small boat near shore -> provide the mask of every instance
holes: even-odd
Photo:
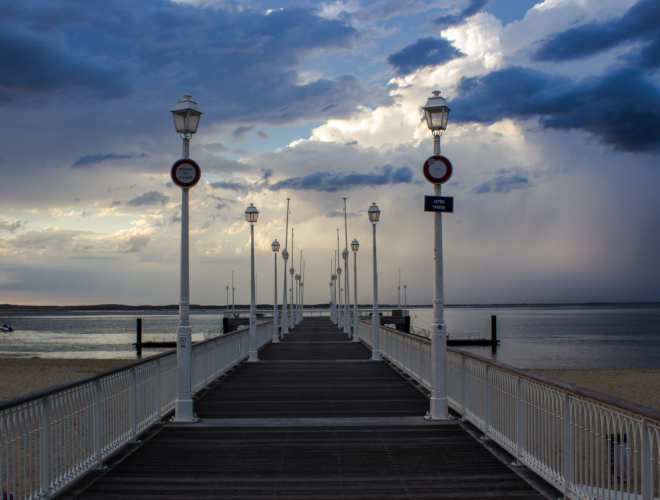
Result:
[[[3,326],[1,328],[0,326],[0,331],[7,332],[13,332],[14,330],[9,322],[5,322]]]

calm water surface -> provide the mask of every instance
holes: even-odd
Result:
[[[473,352],[520,368],[660,368],[660,307],[646,307],[468,308],[446,308],[445,318],[450,335],[460,333],[479,333],[483,337],[490,337],[490,315],[497,315],[500,346],[494,351],[489,348],[468,348]],[[173,341],[178,322],[178,312],[168,312],[0,313],[0,324],[9,320],[16,331],[12,333],[0,333],[0,357],[95,358],[136,358],[135,352],[131,345],[135,340],[135,318],[143,317],[143,339]],[[203,339],[203,333],[222,326],[222,312],[192,311],[191,318],[194,341]],[[411,309],[411,324],[429,330],[432,322],[432,309]],[[145,350],[145,355],[154,354],[160,350]]]

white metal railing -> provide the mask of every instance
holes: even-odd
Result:
[[[659,497],[658,478],[660,474],[660,412],[615,398],[492,361],[465,351],[447,347],[447,393],[449,405],[490,438],[516,457],[518,463],[527,466],[571,499],[652,500]],[[430,340],[384,327],[380,327],[381,356],[429,390],[431,386]],[[367,346],[372,346],[372,328],[370,322],[359,320],[359,337]]]
[[[50,498],[90,469],[100,466],[107,457],[130,442],[136,440],[137,436],[171,412],[175,404],[177,381],[177,365],[176,352],[170,351],[152,357],[72,382],[1,402],[0,407],[0,490],[4,498],[17,500]],[[216,378],[249,356],[249,328],[232,333],[194,344],[192,355],[192,393],[196,394]],[[257,325],[258,346],[262,347],[273,339],[273,321]]]

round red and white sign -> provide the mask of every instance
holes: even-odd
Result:
[[[452,164],[446,157],[439,155],[434,155],[427,159],[423,168],[423,173],[428,182],[434,184],[443,184],[449,180],[453,172]]]
[[[196,185],[201,178],[201,170],[198,164],[194,160],[187,158],[182,158],[174,163],[171,169],[171,178],[175,184],[182,188],[190,188]]]

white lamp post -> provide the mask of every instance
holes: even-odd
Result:
[[[229,287],[227,284],[226,289],[226,311],[228,311],[228,295]]]
[[[404,284],[404,311],[407,311],[407,286],[408,285]]]
[[[372,325],[373,331],[372,361],[381,361],[379,331],[380,323],[378,311],[378,284],[377,265],[376,232],[376,225],[379,220],[380,215],[380,211],[376,204],[372,202],[372,206],[368,210],[369,219],[373,227],[373,290],[374,294],[373,305]]]
[[[175,403],[175,412],[174,421],[187,422],[196,420],[193,411],[193,403],[191,395],[191,356],[192,350],[191,329],[189,321],[190,302],[189,291],[189,188],[193,186],[188,183],[183,175],[179,178],[178,171],[181,167],[175,172],[173,167],[173,180],[182,187],[181,236],[180,283],[180,293],[179,324],[177,332],[177,361],[178,391]],[[190,100],[192,96],[184,93],[182,101],[178,101],[172,113],[176,130],[179,134],[183,141],[182,158],[189,158],[189,146],[191,137],[196,134],[201,114],[196,103]]]
[[[289,254],[287,250],[288,242],[288,230],[289,208],[290,198],[287,198],[287,214],[286,219],[285,242],[285,248],[282,254],[284,262],[284,280],[283,278],[284,286],[283,295],[282,318],[282,322],[281,339],[284,339],[285,332],[289,333],[288,332],[287,304],[287,263]]]
[[[280,342],[279,335],[278,307],[277,300],[277,255],[279,251],[280,247],[279,243],[276,238],[272,243],[271,247],[274,254],[274,312],[273,319],[274,325],[273,342],[276,343]]]
[[[431,364],[432,372],[432,387],[429,416],[430,419],[449,419],[446,389],[446,345],[447,331],[444,319],[443,253],[442,240],[442,214],[438,211],[434,216],[434,240],[435,274],[434,297],[434,318],[432,326]],[[432,91],[433,96],[428,99],[426,104],[423,108],[428,127],[432,131],[434,138],[434,155],[440,155],[440,138],[447,125],[450,109],[446,106],[444,98],[440,97],[440,91]],[[435,183],[434,188],[434,196],[441,196],[441,184]]]
[[[332,307],[333,319],[333,323],[337,324],[337,315],[336,298],[337,300],[336,286],[337,274],[332,274],[331,276],[332,284],[332,288],[333,302]]]
[[[293,260],[295,258],[294,253],[294,229],[292,228],[292,264],[289,270],[291,277],[291,288],[289,289],[290,293],[291,302],[290,307],[290,312],[291,314],[290,319],[291,323],[290,326],[292,330],[295,328],[294,303],[294,295],[293,288],[295,287],[294,280],[294,276],[295,270],[293,266],[294,261]]]
[[[350,339],[349,325],[350,305],[349,300],[349,283],[348,279],[349,275],[348,268],[348,259],[349,253],[346,248],[342,252],[342,256],[344,260],[345,264],[345,279],[344,314],[344,332]]]
[[[294,278],[295,278],[296,297],[295,318],[296,323],[299,323],[300,319],[299,318],[299,314],[300,292],[300,274],[296,274]]]
[[[342,270],[339,261],[340,254],[339,249],[339,228],[337,228],[337,254],[336,252],[337,260],[337,286],[338,296],[337,319],[338,319],[337,324],[339,329],[343,328],[341,314],[342,300],[341,293],[342,295],[341,276]]]
[[[354,306],[353,329],[353,342],[359,342],[358,329],[358,311],[357,288],[357,272],[356,264],[357,252],[359,248],[359,242],[355,238],[351,244],[352,251],[354,252]]]
[[[337,324],[339,329],[342,329],[343,325],[342,324],[341,311],[342,313],[342,292],[343,288],[341,286],[341,277],[342,269],[339,265],[337,268],[337,274],[336,289],[338,297],[337,316]]]
[[[302,270],[301,281],[300,285],[301,289],[301,322],[304,318],[304,276],[305,266],[305,262],[303,259]]]
[[[329,303],[330,309],[330,315],[331,321],[333,320],[333,316],[332,305],[333,304],[332,297],[333,285],[332,280],[329,284],[330,288],[330,299]]]
[[[250,343],[249,362],[255,362],[259,361],[257,347],[257,332],[256,315],[255,292],[254,254],[254,226],[257,222],[259,213],[256,207],[251,203],[245,212],[247,222],[250,224],[251,240],[251,295],[250,318]]]
[[[345,225],[345,248],[342,254],[344,256],[345,268],[345,288],[346,292],[345,301],[345,310],[346,314],[344,328],[344,333],[348,334],[349,340],[351,336],[350,331],[350,286],[349,273],[348,258],[349,254],[347,250],[348,246],[347,231],[347,211],[346,202],[347,198],[343,198],[344,203]]]

